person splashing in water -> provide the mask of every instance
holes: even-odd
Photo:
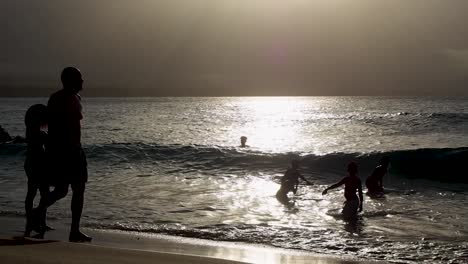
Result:
[[[288,201],[288,199],[287,194],[292,191],[295,195],[296,193],[298,188],[299,182],[299,178],[306,182],[307,184],[312,185],[314,184],[305,179],[303,175],[299,173],[299,169],[300,161],[295,159],[291,161],[291,167],[288,168],[284,175],[281,179],[281,185],[280,189],[276,192],[276,197],[279,201],[283,203]]]
[[[381,158],[381,159],[378,166],[374,169],[372,173],[366,180],[366,186],[368,190],[368,194],[371,196],[379,196],[383,195],[384,191],[383,184],[383,177],[387,174],[389,165],[390,163],[390,157],[386,156],[385,156]]]
[[[350,162],[347,166],[348,175],[338,182],[326,188],[322,193],[322,195],[327,194],[328,190],[334,189],[344,184],[345,186],[345,190],[344,195],[346,199],[342,212],[345,218],[356,216],[358,211],[361,212],[363,207],[363,203],[362,184],[360,179],[358,176],[358,166],[356,162]]]

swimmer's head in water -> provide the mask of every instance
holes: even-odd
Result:
[[[80,70],[74,67],[67,67],[65,68],[64,68],[61,74],[61,79],[64,89],[71,90],[77,93],[83,89],[83,79]]]
[[[350,162],[349,162],[347,166],[347,170],[349,174],[356,174],[358,170],[358,164],[356,162],[352,161]]]
[[[247,142],[247,137],[246,136],[242,136],[240,137],[241,143],[242,144],[240,145],[245,146],[246,140]]]

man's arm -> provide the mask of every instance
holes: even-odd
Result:
[[[75,120],[82,120],[83,118],[81,101],[80,97],[77,95],[73,95],[72,97],[68,98],[69,101],[66,106],[67,108],[67,113],[69,118]]]
[[[343,178],[343,179],[339,181],[339,182],[332,185],[325,189],[322,193],[322,195],[323,195],[327,194],[328,190],[330,190],[338,187],[344,184],[345,182],[345,178]]]

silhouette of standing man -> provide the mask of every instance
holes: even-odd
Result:
[[[61,79],[63,88],[50,96],[48,103],[49,124],[48,126],[49,144],[47,149],[50,159],[51,184],[56,187],[46,198],[41,201],[38,209],[40,213],[58,200],[66,196],[70,185],[73,192],[71,204],[72,220],[69,238],[70,242],[90,242],[92,238],[84,234],[79,229],[84,200],[85,186],[88,178],[86,157],[81,146],[81,121],[83,118],[81,100],[79,93],[83,88],[83,81],[81,73],[77,68],[72,67],[68,67],[62,70]]]

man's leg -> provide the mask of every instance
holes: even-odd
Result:
[[[85,183],[78,183],[76,184],[72,184],[72,192],[73,190],[71,205],[72,217],[71,232],[79,232],[80,221],[82,213],[84,201],[84,199]]]
[[[45,210],[57,201],[63,198],[67,195],[68,191],[69,184],[60,184],[56,185],[53,191],[43,196],[41,194],[41,198],[40,203],[37,209],[42,210],[40,211]]]
[[[72,218],[72,222],[70,231],[69,242],[89,242],[92,238],[84,234],[80,230],[80,223],[83,207],[84,202],[85,182],[81,182],[79,183],[75,183],[71,184],[73,193],[72,198],[71,204]]]
[[[41,183],[39,187],[40,194],[42,200],[42,197],[46,197],[50,195],[50,187],[48,183]],[[46,208],[43,213],[42,225],[45,227],[45,231],[55,230],[54,229],[54,228],[47,226],[46,221],[46,214],[47,208]],[[62,189],[62,196],[64,191]],[[66,196],[66,193],[65,194]]]

